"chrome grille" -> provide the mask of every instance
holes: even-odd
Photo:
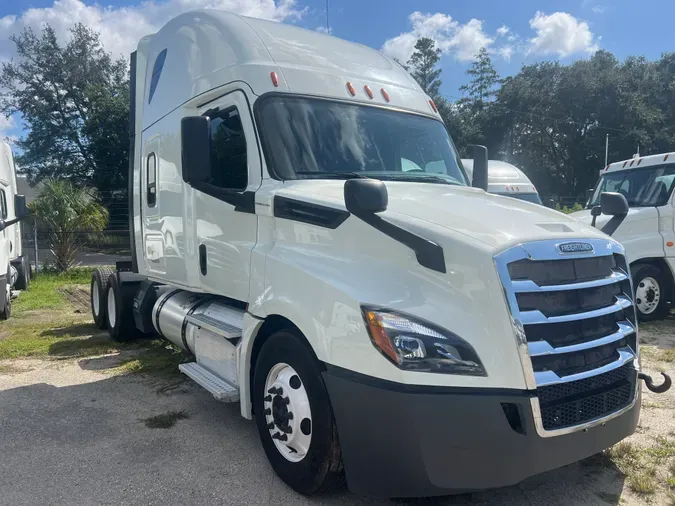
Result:
[[[528,388],[538,391],[533,403],[538,432],[545,436],[568,432],[611,417],[630,407],[634,402],[637,382],[634,361],[638,354],[637,331],[630,278],[622,247],[612,240],[580,240],[593,246],[593,251],[560,254],[558,245],[561,241],[543,241],[521,244],[495,256],[495,262],[509,307]]]

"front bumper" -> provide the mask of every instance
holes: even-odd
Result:
[[[384,497],[418,497],[467,492],[516,484],[528,477],[575,462],[600,452],[633,433],[638,422],[640,410],[640,395],[639,390],[634,406],[616,418],[584,430],[554,437],[541,437],[536,433],[530,400],[532,394],[528,391],[408,386],[376,379],[329,366],[324,377],[335,416],[349,490],[356,493]],[[501,404],[516,405],[521,424],[513,428]]]

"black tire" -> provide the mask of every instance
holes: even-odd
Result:
[[[289,486],[297,492],[306,495],[312,495],[325,492],[344,483],[344,474],[337,431],[331,405],[317,362],[296,330],[282,330],[269,337],[262,347],[255,365],[253,384],[253,407],[257,426],[263,447],[269,461],[276,474]],[[298,462],[292,462],[284,457],[276,447],[267,426],[264,404],[265,386],[268,374],[273,367],[281,362],[287,364],[295,370],[306,390],[311,410],[311,429],[312,439],[306,456]]]
[[[16,266],[18,275],[17,280],[15,284],[15,289],[20,290],[26,290],[29,288],[31,279],[30,268],[30,262],[22,255],[20,263]]]
[[[668,314],[668,303],[670,288],[667,283],[667,276],[656,266],[645,264],[637,264],[632,267],[633,286],[635,293],[635,301],[637,317],[641,321],[652,321],[662,319]],[[649,288],[656,283],[657,289]],[[649,305],[651,302],[651,307],[645,307],[645,305]],[[646,297],[647,301],[642,300]]]
[[[106,308],[106,323],[110,337],[115,341],[122,342],[126,342],[131,341],[141,336],[140,331],[136,328],[133,316],[133,300],[134,292],[133,287],[126,286],[119,283],[117,275],[114,274],[109,277],[105,292]],[[110,295],[113,297],[114,305],[114,319],[111,318],[110,307],[108,304]]]
[[[107,325],[106,317],[107,305],[105,296],[109,278],[113,273],[112,269],[105,267],[100,267],[93,270],[90,286],[90,304],[92,312],[92,316],[96,326],[100,329],[105,329]],[[94,297],[97,292],[99,297]]]
[[[8,320],[11,315],[12,306],[11,301],[11,294],[9,290],[7,290],[7,284],[9,283],[11,272],[9,267],[8,267],[6,279],[7,281],[0,286],[1,293],[0,294],[0,320]]]

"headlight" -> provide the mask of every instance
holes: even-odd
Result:
[[[373,309],[365,307],[362,310],[372,343],[383,355],[401,369],[423,372],[486,376],[486,372],[475,351],[468,343],[450,332],[409,316],[383,309]]]

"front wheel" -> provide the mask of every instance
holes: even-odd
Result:
[[[343,470],[337,430],[327,392],[317,363],[297,331],[285,329],[270,336],[263,346],[256,362],[253,383],[253,407],[260,438],[267,457],[277,475],[288,485],[300,494],[311,495],[324,492],[343,482]]]
[[[660,319],[665,317],[668,311],[667,302],[667,287],[664,274],[658,267],[651,265],[638,265],[633,267],[633,283],[635,294],[635,303],[638,319],[642,321],[651,321]]]

